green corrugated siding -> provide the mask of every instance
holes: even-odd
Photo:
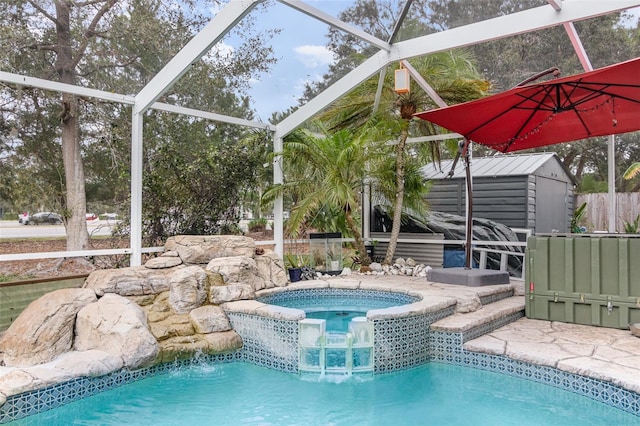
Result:
[[[569,236],[537,236],[529,238],[527,250],[526,291],[526,315],[530,318],[627,329],[632,324],[640,321],[640,238],[626,235],[611,236],[587,235],[571,235]]]
[[[66,288],[80,288],[83,284],[85,280],[86,276],[77,276],[73,277],[63,277],[59,279],[43,281],[39,280],[32,282],[26,282],[6,283],[0,285],[0,331],[5,331],[23,310],[32,302],[45,294],[55,290]]]

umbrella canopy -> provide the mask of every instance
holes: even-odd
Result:
[[[510,152],[592,137],[617,134],[640,130],[640,57],[632,60],[584,73],[550,81],[515,88],[486,98],[415,114],[418,117],[460,134],[471,141],[483,144],[501,152]]]

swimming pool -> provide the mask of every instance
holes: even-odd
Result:
[[[104,425],[186,425],[206,424],[227,425],[407,425],[430,424],[463,425],[597,425],[608,424],[623,425],[638,424],[638,417],[578,395],[534,382],[470,368],[434,363],[405,371],[377,376],[373,379],[351,378],[338,382],[321,379],[305,380],[294,374],[278,372],[249,364],[236,362],[225,364],[204,364],[185,367],[96,395],[10,424],[17,425],[65,424]]]
[[[637,422],[640,417],[640,395],[612,383],[574,374],[543,365],[531,364],[502,356],[468,351],[463,348],[464,340],[477,335],[477,330],[461,333],[449,333],[441,331],[429,331],[431,323],[452,314],[455,305],[446,298],[422,297],[420,301],[398,306],[367,311],[367,317],[375,323],[376,357],[376,373],[375,378],[385,381],[385,376],[419,371],[432,364],[450,364],[491,372],[552,386],[632,414]],[[209,365],[204,369],[222,367],[220,363],[232,363],[249,368],[260,366],[290,374],[284,376],[298,378],[298,336],[299,322],[305,315],[303,310],[270,305],[253,300],[227,303],[224,308],[234,328],[242,337],[244,344],[242,350],[203,357]],[[188,366],[192,361],[185,360],[138,370],[122,370],[100,377],[84,377],[47,388],[7,398],[7,403],[0,408],[0,423],[48,410],[108,390],[158,375],[163,377],[177,366]],[[360,288],[355,291],[365,299],[380,293],[379,288],[363,289],[359,282],[354,284]],[[311,298],[327,292],[325,288],[307,288],[303,294]],[[502,319],[497,319],[489,325],[494,329],[503,325]],[[404,386],[400,380],[396,385],[411,390],[411,380]],[[445,397],[458,400],[458,393],[454,392]],[[386,293],[392,297],[399,293],[390,288]],[[484,297],[495,299],[495,295],[486,293]],[[252,401],[254,396],[241,396]],[[343,289],[332,289],[339,292]],[[515,317],[506,320],[514,321]],[[183,424],[175,422],[167,424]]]
[[[337,307],[346,311],[350,310],[355,311],[366,312],[370,310],[381,309],[408,304],[420,301],[420,297],[405,293],[385,291],[350,289],[330,288],[312,288],[308,289],[288,290],[276,289],[255,299],[263,303],[285,307],[301,309],[307,312],[313,312],[333,310]]]
[[[326,330],[330,332],[347,332],[350,321],[357,317],[366,317],[368,311],[382,309],[408,304],[419,301],[419,297],[398,293],[378,291],[371,291],[365,292],[354,290],[327,288],[323,289],[282,291],[270,295],[257,298],[260,302],[284,307],[300,309],[305,312],[306,318],[321,319],[326,321]]]

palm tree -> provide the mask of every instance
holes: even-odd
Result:
[[[623,176],[624,178],[625,179],[629,180],[634,178],[634,177],[640,173],[640,162],[633,162],[625,172]]]
[[[354,136],[347,129],[331,134],[317,135],[307,130],[298,130],[285,138],[282,152],[273,154],[282,156],[284,166],[285,182],[271,187],[263,195],[264,202],[269,202],[282,193],[287,195],[291,200],[290,216],[286,224],[288,233],[294,233],[306,223],[311,222],[318,212],[329,210],[337,210],[344,215],[345,225],[355,240],[355,246],[359,253],[366,253],[361,232],[354,214],[359,214],[361,207],[361,195],[362,183],[365,176],[365,143],[363,138]]]
[[[412,136],[437,134],[436,129],[424,120],[414,120],[413,116],[416,112],[437,107],[435,103],[423,90],[419,90],[413,82],[410,93],[397,95],[394,91],[393,73],[387,72],[385,78],[378,110],[374,112],[374,104],[378,83],[378,77],[371,78],[332,105],[321,117],[331,131],[348,129],[365,137],[370,141],[385,142],[394,141],[392,156],[395,162],[393,193],[389,200],[393,200],[393,223],[388,247],[384,263],[390,264],[395,251],[399,234],[403,207],[407,196],[415,202],[416,194],[407,195],[407,139]],[[489,83],[481,79],[466,51],[459,50],[454,52],[442,52],[413,60],[412,65],[442,98],[447,104],[454,104],[478,98],[486,94],[489,88]],[[413,155],[410,159],[418,158],[426,153],[433,161],[440,161],[440,148],[438,143],[430,143],[413,149]],[[424,203],[411,206],[419,212],[425,209]],[[418,187],[411,188],[422,195],[424,188]]]

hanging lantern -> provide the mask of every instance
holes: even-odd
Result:
[[[396,70],[394,75],[395,77],[395,86],[394,91],[399,94],[409,93],[410,89],[410,76],[408,70],[402,66],[402,63],[400,63],[400,68]]]

